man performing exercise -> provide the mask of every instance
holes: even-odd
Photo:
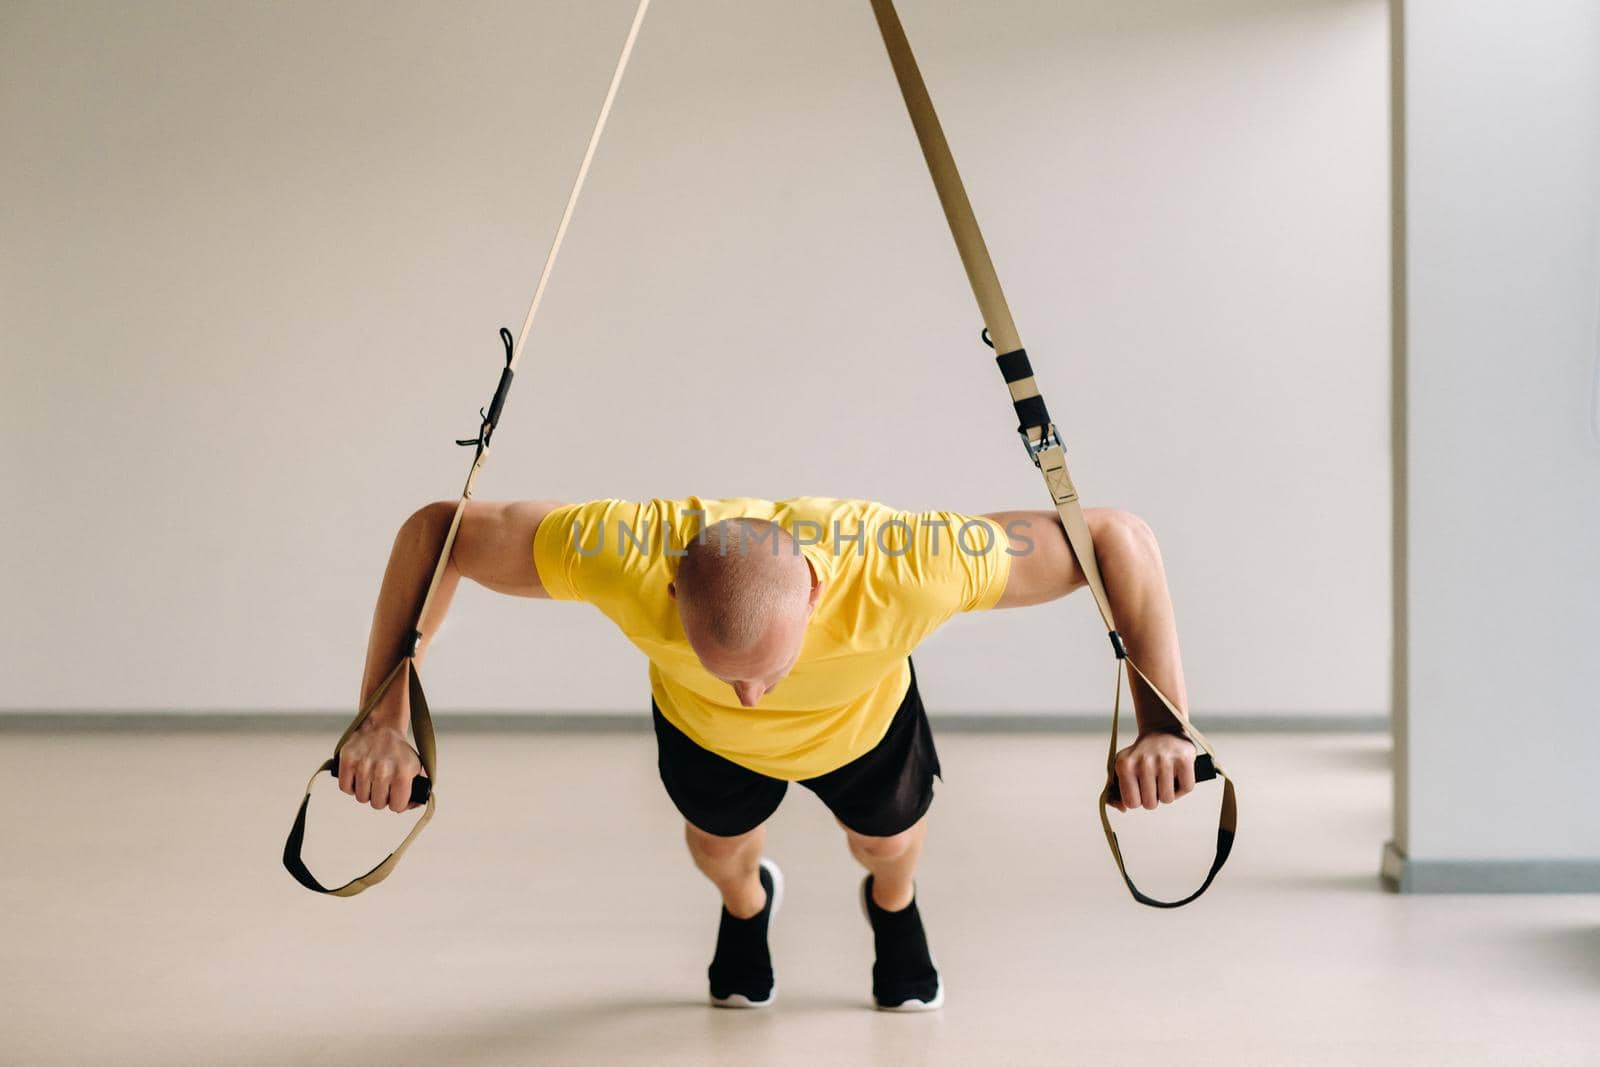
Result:
[[[914,879],[939,763],[909,657],[915,646],[958,611],[1031,606],[1062,597],[1087,584],[1054,512],[903,512],[867,501],[809,498],[688,500],[469,502],[420,635],[419,663],[462,575],[498,593],[588,602],[605,613],[648,658],[660,777],[684,819],[690,857],[721,894],[723,910],[709,977],[713,1004],[753,1008],[771,1003],[774,984],[766,930],[781,897],[781,874],[763,855],[764,826],[793,780],[816,792],[843,827],[850,852],[868,872],[860,889],[876,947],[871,991],[881,1010],[929,1010],[942,1004],[943,992],[915,902]],[[1159,550],[1149,527],[1129,512],[1101,508],[1085,512],[1120,633],[1151,679],[1187,713],[1175,622]],[[426,505],[405,522],[397,535],[375,611],[362,688],[362,707],[405,653],[457,503]],[[340,751],[340,789],[376,809],[407,810],[420,761],[406,739],[408,686],[394,685]],[[1194,788],[1194,749],[1157,696],[1131,675],[1139,735],[1114,761],[1124,810],[1171,802]]]

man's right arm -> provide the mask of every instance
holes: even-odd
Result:
[[[451,553],[426,616],[420,620],[416,660],[419,664],[448,609],[462,575],[496,592],[517,596],[547,597],[533,560],[534,535],[543,519],[561,504],[554,501],[467,502]],[[363,708],[400,659],[409,654],[413,632],[458,501],[443,501],[425,506],[405,521],[396,537],[375,608],[361,690]],[[340,754],[340,788],[363,803],[400,812],[409,807],[409,782],[420,770],[420,763],[404,736],[409,717],[409,693],[403,679],[397,679]]]

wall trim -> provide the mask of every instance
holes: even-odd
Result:
[[[49,713],[0,711],[0,733],[42,734],[100,732],[145,733],[284,733],[325,732],[338,736],[350,722],[351,712],[153,712],[73,711]],[[650,732],[650,715],[642,711],[578,713],[540,712],[450,712],[433,716],[439,732],[474,733],[507,732],[600,734]],[[1197,724],[1208,733],[1308,734],[1313,733],[1380,733],[1389,730],[1389,718],[1384,712],[1288,714],[1221,713],[1205,715]],[[1109,713],[1016,714],[930,713],[930,719],[939,732],[966,734],[1105,734],[1111,725]]]
[[[1386,843],[1379,873],[1386,886],[1393,891],[1405,894],[1487,893],[1548,894],[1600,893],[1600,859],[1456,860],[1415,860],[1407,858],[1391,841]]]

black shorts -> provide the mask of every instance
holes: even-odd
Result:
[[[940,766],[926,714],[918,691],[913,667],[909,687],[884,737],[873,749],[837,769],[798,783],[813,791],[846,827],[865,836],[890,836],[911,828],[927,811],[933,798],[933,778],[940,775]],[[701,747],[666,720],[652,700],[660,777],[673,803],[689,822],[709,835],[736,836],[757,828],[777,810],[789,782],[752,771]]]

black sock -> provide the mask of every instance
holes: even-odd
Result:
[[[716,951],[708,971],[711,996],[720,999],[739,993],[753,1001],[761,1001],[770,996],[774,981],[767,941],[768,927],[772,909],[774,887],[769,873],[764,866],[758,874],[767,898],[762,910],[750,918],[738,919],[722,907]]]
[[[938,974],[933,963],[915,898],[903,909],[890,913],[877,905],[872,896],[872,879],[869,875],[863,890],[870,923],[874,932],[875,958],[873,969],[873,994],[877,1002],[884,1007],[898,1006],[911,998],[931,1002],[937,993],[939,984]]]

